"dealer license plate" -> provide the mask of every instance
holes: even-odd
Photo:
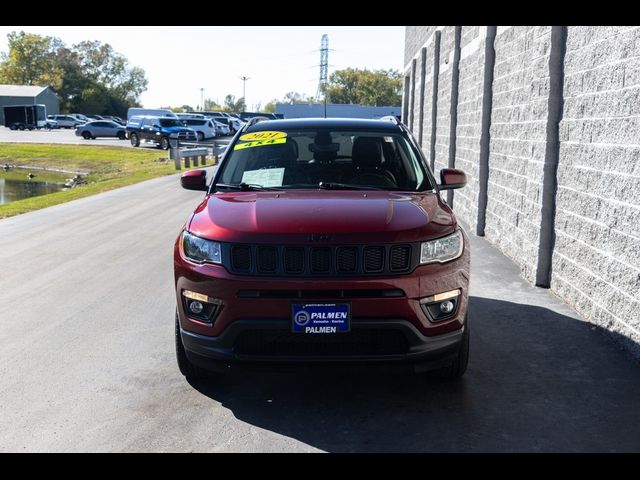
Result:
[[[292,331],[295,333],[318,334],[331,334],[349,332],[350,328],[350,303],[308,303],[306,304],[292,304]]]

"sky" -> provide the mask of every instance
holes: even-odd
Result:
[[[22,30],[26,32],[57,37],[69,45],[85,40],[98,40],[112,45],[116,51],[126,56],[131,65],[144,68],[149,81],[148,90],[140,96],[143,106],[149,108],[189,105],[195,108],[201,103],[201,94],[221,104],[228,93],[240,98],[243,93],[242,75],[250,78],[246,82],[247,104],[253,109],[259,102],[263,105],[274,99],[281,99],[287,92],[294,91],[314,96],[318,86],[321,36],[326,33],[329,37],[329,75],[334,70],[347,68],[390,69],[403,70],[404,26],[236,26],[181,27],[35,26],[1,26],[0,31],[0,52],[7,52],[7,33]]]

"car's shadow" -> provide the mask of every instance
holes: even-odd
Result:
[[[355,374],[333,369],[312,370],[299,372],[236,372],[216,381],[194,381],[192,387],[231,410],[236,419],[296,439],[313,447],[332,452],[399,451],[638,451],[640,447],[640,366],[591,325],[540,307],[484,298],[471,297],[471,357],[469,369],[463,381],[453,382],[375,371]]]

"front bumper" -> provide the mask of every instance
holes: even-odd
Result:
[[[335,334],[330,338],[326,337],[324,341],[331,340],[329,344],[323,343],[323,338],[306,334],[297,334],[289,333],[290,323],[285,321],[243,320],[234,322],[220,336],[212,337],[197,334],[181,329],[181,337],[188,357],[191,362],[205,369],[223,371],[233,365],[272,364],[311,364],[318,363],[347,364],[354,366],[380,364],[408,367],[416,371],[425,371],[444,366],[452,360],[459,350],[465,328],[434,337],[425,337],[408,321],[399,319],[383,320],[365,320],[353,321],[351,333]],[[375,352],[376,345],[359,345],[363,353],[345,352],[358,343],[351,344],[347,337],[364,333],[369,331],[396,333],[406,339],[406,349],[400,353],[387,353]],[[238,342],[242,335],[254,331],[267,332],[267,337],[285,339],[295,336],[301,341],[294,344],[299,353],[269,353],[269,343],[262,346],[262,352],[247,353],[246,345],[239,346]],[[314,342],[321,342],[314,345],[334,347],[328,356],[312,348],[308,351],[302,352],[308,346],[312,346]],[[339,351],[343,346],[346,350],[341,355]],[[372,348],[367,354],[367,348]]]

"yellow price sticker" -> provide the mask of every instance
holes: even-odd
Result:
[[[286,138],[287,134],[285,132],[275,131],[262,131],[258,132],[249,133],[245,134],[238,139],[244,141],[265,140],[274,139]]]
[[[282,144],[286,143],[286,138],[272,138],[274,139],[258,140],[252,141],[244,143],[240,143],[235,145],[234,150],[238,150],[255,147],[273,145],[278,144]]]

